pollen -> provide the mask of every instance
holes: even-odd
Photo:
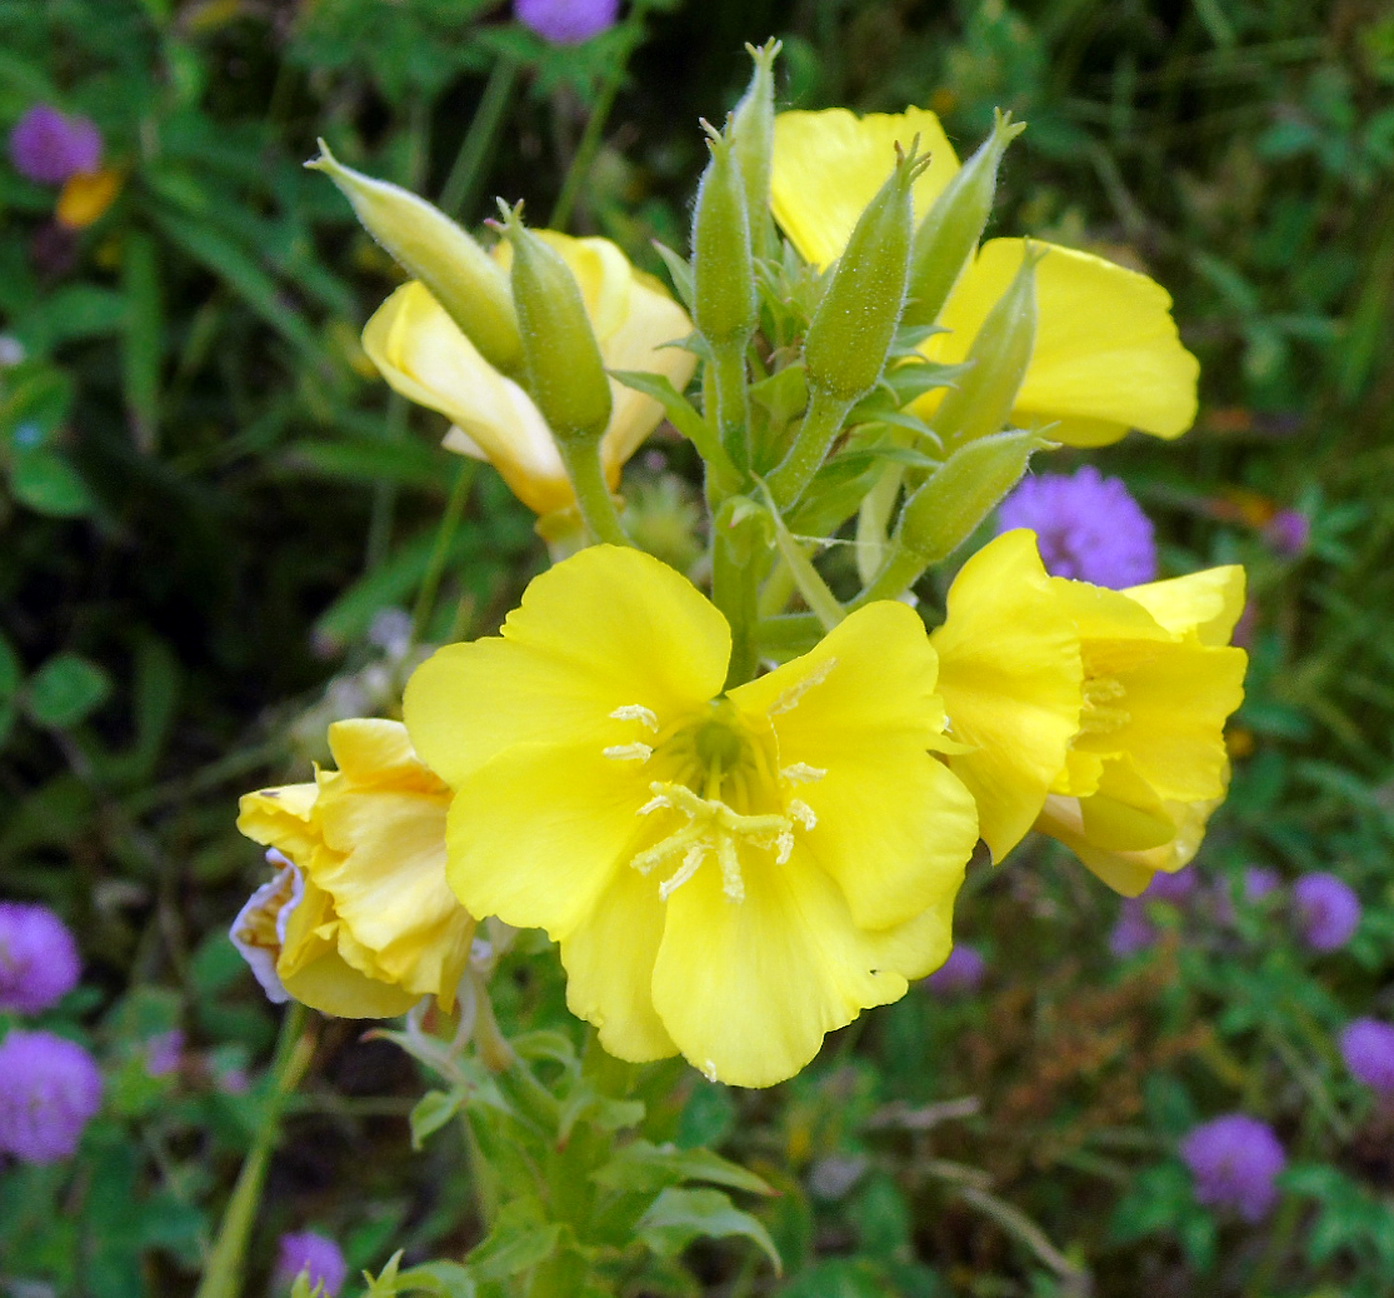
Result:
[[[1131,714],[1117,703],[1126,697],[1126,687],[1116,678],[1108,675],[1085,679],[1083,686],[1083,708],[1080,724],[1081,732],[1089,734],[1107,734],[1119,730],[1131,720]]]

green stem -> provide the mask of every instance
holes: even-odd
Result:
[[[395,482],[381,481],[375,485],[365,548],[365,570],[375,571],[386,560],[390,547],[398,488]],[[386,437],[391,442],[400,442],[406,435],[408,405],[404,398],[393,392],[389,396],[386,414]]]
[[[616,97],[626,75],[629,60],[643,35],[643,4],[635,4],[622,30],[625,38],[619,44],[610,73],[603,84],[566,176],[563,186],[548,221],[548,227],[563,231],[568,224],[601,143],[602,136]]]
[[[240,1298],[247,1251],[270,1161],[280,1137],[280,1121],[287,1101],[307,1071],[315,1045],[305,1031],[308,1013],[301,1004],[293,1002],[283,1020],[271,1072],[271,1085],[258,1135],[243,1164],[194,1298]]]
[[[601,455],[601,439],[598,434],[559,439],[558,446],[572,483],[582,515],[595,541],[625,546],[632,544],[624,529],[605,475]]]
[[[732,648],[726,687],[732,688],[753,678],[758,668],[758,648],[756,640],[758,621],[758,584],[760,573],[753,556],[754,540],[759,521],[756,516],[748,516],[732,523],[729,510],[723,509],[713,522],[713,602],[727,619],[732,631]]]
[[[473,119],[442,190],[439,206],[448,214],[463,213],[474,205],[484,177],[485,168],[506,118],[506,111],[518,78],[518,63],[510,56],[502,53],[495,63]]]
[[[905,473],[905,466],[897,463],[889,463],[863,500],[859,509],[856,534],[857,546],[857,569],[864,585],[873,580],[886,556],[890,523]]]
[[[441,579],[478,470],[478,462],[466,458],[458,467],[455,481],[439,524],[432,553],[420,587],[413,611],[411,641],[414,646],[422,640],[435,607]]]
[[[846,614],[840,603],[817,570],[803,544],[790,533],[781,515],[774,509],[767,489],[765,496],[775,534],[776,546],[800,593],[825,630],[830,631],[844,619]]]
[[[877,575],[848,606],[849,612],[878,600],[899,598],[914,585],[928,565],[923,556],[901,543],[894,541]]]
[[[833,443],[840,432],[851,403],[814,389],[811,394],[810,405],[792,445],[784,460],[768,477],[769,488],[779,510],[785,514],[796,504],[823,463]]]
[[[713,362],[711,366],[718,426],[723,447],[732,462],[742,470],[749,470],[751,460],[749,432],[749,409],[746,360],[747,340],[742,339],[735,342],[713,347]]]
[[[782,660],[786,660],[806,652],[818,642],[824,632],[817,616],[808,612],[761,618],[757,630],[757,642],[760,650],[767,656]]]

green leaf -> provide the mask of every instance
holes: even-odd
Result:
[[[713,469],[734,481],[738,479],[738,474],[721,444],[717,432],[675,388],[666,376],[643,372],[611,370],[607,372],[617,381],[658,401],[675,428],[692,442],[702,457]]]
[[[79,517],[90,513],[96,508],[96,503],[83,479],[62,455],[42,445],[16,456],[10,471],[10,487],[16,499],[41,514],[56,517]]]
[[[397,1276],[398,1293],[410,1293],[417,1292],[433,1295],[437,1298],[476,1298],[478,1288],[467,1267],[453,1261],[444,1260],[423,1264]]]
[[[50,443],[68,417],[75,392],[73,381],[66,372],[41,362],[26,362],[7,373],[0,405],[0,431],[8,455],[21,456]]]
[[[695,291],[694,275],[690,263],[658,240],[653,240],[653,246],[665,264],[672,280],[675,291],[689,313],[693,310]]]
[[[111,681],[104,670],[80,655],[65,652],[50,658],[30,680],[24,695],[24,705],[31,718],[42,725],[57,729],[68,728],[79,724],[104,702],[111,690]]]
[[[461,1091],[445,1092],[431,1089],[423,1095],[413,1108],[409,1118],[412,1148],[419,1151],[429,1136],[449,1123],[458,1113],[466,1097]]]
[[[23,667],[20,658],[8,640],[0,633],[0,700],[7,700],[13,697],[18,691],[22,682]]]
[[[775,1192],[763,1178],[705,1148],[682,1149],[674,1145],[657,1145],[644,1140],[636,1140],[621,1148],[612,1159],[591,1175],[601,1186],[631,1192],[650,1193],[691,1180],[703,1181],[769,1196]]]
[[[726,1194],[719,1190],[670,1188],[661,1192],[639,1223],[638,1238],[660,1256],[675,1256],[696,1239],[740,1236],[751,1240],[759,1246],[769,1258],[777,1274],[782,1274],[782,1262],[773,1242],[762,1223],[749,1214],[735,1208]]]
[[[285,453],[287,463],[294,467],[307,468],[320,475],[373,485],[390,482],[417,489],[444,491],[448,486],[454,462],[438,449],[413,438],[399,441],[356,442],[334,442],[306,439],[290,444]]]
[[[534,1267],[555,1253],[561,1242],[562,1227],[559,1223],[546,1221],[540,1201],[532,1196],[507,1203],[500,1212],[488,1237],[466,1257],[466,1266],[477,1282],[501,1280]]]
[[[122,359],[126,403],[135,424],[137,444],[148,451],[155,445],[162,357],[164,348],[164,325],[155,241],[145,232],[132,232],[126,239],[123,251],[122,274],[126,306],[126,327],[123,337]]]
[[[44,297],[14,324],[14,333],[32,355],[48,355],[65,342],[87,338],[112,336],[120,333],[127,322],[127,303],[122,293],[88,284],[73,284]]]

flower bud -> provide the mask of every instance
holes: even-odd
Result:
[[[746,189],[732,139],[707,126],[711,158],[699,185],[693,222],[694,323],[701,334],[713,345],[738,344],[743,347],[757,324],[757,293],[752,262],[750,228],[746,204]]]
[[[950,449],[1000,430],[1007,421],[1034,350],[1037,317],[1035,267],[1046,251],[1027,244],[1020,270],[980,327],[966,358],[972,368],[948,391],[930,423]]]
[[[771,38],[761,49],[745,46],[755,65],[754,73],[745,93],[733,112],[730,134],[744,185],[752,247],[758,254],[765,255],[771,246],[773,230],[770,212],[770,192],[775,120],[773,64],[782,47],[781,41]]]
[[[422,282],[487,361],[504,374],[516,373],[522,362],[522,340],[504,272],[470,235],[436,207],[399,186],[366,176],[339,163],[323,140],[318,141],[322,155],[305,166],[326,173],[348,199],[361,223],[411,277]]]
[[[560,255],[521,223],[520,208],[505,209],[505,234],[513,248],[511,278],[514,301],[523,342],[523,359],[530,394],[558,441],[590,436],[598,437],[604,432],[612,412],[612,397],[601,354],[578,283]]]
[[[897,546],[915,554],[924,566],[943,560],[962,544],[1021,479],[1033,452],[1053,444],[1033,432],[1012,431],[979,438],[961,447],[905,502],[897,532]]]
[[[851,404],[872,388],[881,374],[903,308],[913,224],[911,184],[930,162],[928,156],[918,157],[912,144],[910,155],[898,154],[895,170],[865,209],[835,267],[810,324],[804,347],[808,384],[813,392]]]
[[[914,327],[933,325],[964,267],[978,245],[992,207],[1000,161],[1009,143],[1025,130],[1025,123],[1011,123],[1010,114],[997,111],[992,134],[960,169],[922,221],[913,239],[904,325]]]

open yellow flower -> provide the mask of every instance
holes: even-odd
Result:
[[[732,638],[723,616],[678,573],[639,551],[602,546],[585,550],[535,579],[497,637],[445,647],[419,668],[406,688],[406,720],[416,751],[456,790],[447,826],[450,882],[471,912],[544,929],[560,943],[572,1010],[595,1024],[608,1051],[635,1062],[681,1053],[709,1076],[745,1086],[767,1086],[794,1074],[815,1055],[824,1036],[868,1007],[894,1000],[948,955],[952,904],[977,832],[972,797],[931,750],[943,745],[943,705],[934,690],[935,655],[916,613],[901,604],[881,601],[854,613],[808,654],[723,694]]]
[[[1120,439],[1131,427],[1168,439],[1182,434],[1195,419],[1198,364],[1179,340],[1167,291],[1148,277],[1090,254],[1035,240],[1048,252],[1036,269],[1038,323],[1034,353],[1011,416],[1015,425],[1029,428],[1051,423],[1051,438],[1076,446],[1102,445]],[[935,161],[915,187],[916,218],[922,217],[958,170],[958,162],[933,112],[912,108],[899,115],[874,114],[860,119],[843,109],[780,114],[776,120],[771,203],[776,218],[805,260],[824,268],[841,253],[859,213],[884,182],[893,164],[892,141],[907,147],[916,133]],[[951,332],[932,336],[922,348],[931,359],[952,363],[964,359],[980,325],[1019,269],[1026,249],[1023,239],[993,239],[984,244],[964,268],[938,322]],[[930,391],[913,408],[926,419],[940,401],[939,393]]]
[[[938,688],[945,702],[953,737],[968,749],[948,757],[950,767],[975,795],[983,838],[997,863],[1032,829],[1060,772],[1079,727],[1083,679],[1079,635],[1072,617],[1061,603],[1042,564],[1033,532],[1017,529],[993,540],[964,564],[948,594],[946,620],[930,637],[940,661]]]
[[[1130,896],[1142,893],[1157,869],[1177,870],[1193,857],[1212,809],[1223,799],[1230,774],[1222,727],[1242,700],[1246,654],[1227,643],[1243,607],[1244,573],[1232,565],[1119,591],[1052,577],[1055,594],[1078,628],[1084,672],[1082,721],[1038,827],[1063,840],[1111,887]]]
[[[387,720],[353,719],[331,725],[328,740],[339,770],[316,772],[316,781],[258,791],[242,797],[238,828],[249,838],[273,849],[267,856],[280,867],[276,878],[258,890],[233,925],[232,936],[273,999],[292,997],[324,1012],[353,1018],[390,1017],[404,1012],[425,995],[435,995],[448,1010],[470,957],[476,921],[460,904],[446,881],[445,826],[451,791],[416,757],[403,725]]]
[[[423,285],[413,280],[395,291],[369,321],[363,333],[363,347],[386,381],[407,399],[446,415],[454,422],[443,443],[448,449],[492,462],[519,499],[541,515],[575,506],[574,492],[547,424],[524,388],[489,365]],[[680,391],[691,377],[697,358],[681,348],[663,346],[691,333],[689,317],[656,279],[635,269],[612,242],[598,238],[576,238],[545,230],[535,232],[557,250],[577,278],[607,369],[645,371],[668,377]],[[617,486],[623,466],[663,418],[659,403],[612,380],[613,412],[601,444],[602,458],[611,486]],[[509,244],[501,243],[493,253],[502,265],[509,264]]]

